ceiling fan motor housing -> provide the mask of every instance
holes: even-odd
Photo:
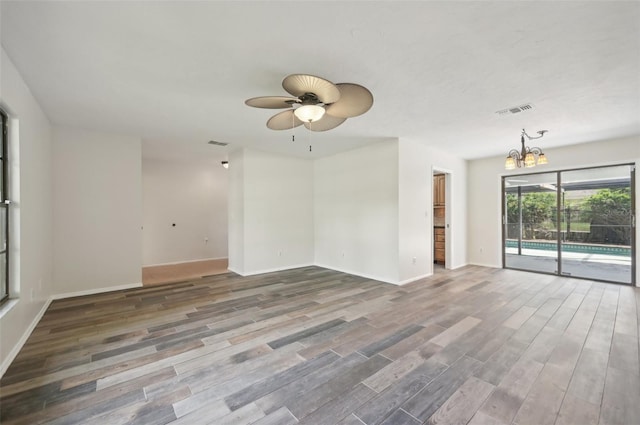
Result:
[[[313,105],[322,104],[317,95],[313,93],[309,92],[307,92],[299,97],[300,103],[303,105]]]

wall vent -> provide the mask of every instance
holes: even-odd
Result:
[[[220,142],[212,140],[211,140],[207,143],[209,144],[219,146],[227,146],[228,144],[229,143]]]
[[[501,115],[517,114],[526,111],[534,109],[532,104],[524,104],[518,106],[512,107],[505,109],[497,111],[496,110],[496,114]]]

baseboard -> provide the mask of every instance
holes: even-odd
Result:
[[[501,265],[489,264],[473,262],[471,262],[465,265],[470,265],[483,267],[492,268],[502,268],[502,266]]]
[[[239,275],[240,276],[245,276],[243,271],[242,273],[233,268],[229,267],[226,269],[231,272]]]
[[[331,266],[320,264],[315,264],[316,266],[336,271],[353,275],[358,276],[377,281],[381,282],[395,285],[399,285],[401,283],[376,276],[365,274],[359,272],[355,272],[350,270],[338,268]]]
[[[455,270],[468,266],[472,265],[468,263],[464,263],[464,264],[457,265],[453,267],[452,267],[448,270]]]
[[[0,379],[9,367],[24,345],[39,322],[45,313],[52,301],[54,297],[49,297],[45,302],[42,308],[34,318],[29,326],[23,335],[18,342],[10,352],[0,366]]]
[[[303,264],[293,265],[275,268],[266,269],[250,271],[242,273],[242,274],[235,271],[231,269],[227,269],[233,272],[242,276],[252,276],[261,274],[270,273],[289,270],[298,268],[314,266],[314,264],[310,263],[305,263]]]
[[[190,263],[207,261],[228,260],[228,257],[221,257],[217,258],[208,258],[192,260],[188,260],[172,262],[154,264],[144,265],[141,267],[145,268],[149,267],[166,266],[182,264]]]
[[[396,285],[404,284],[404,282],[400,283],[374,276],[351,271],[321,264],[311,263],[295,265],[285,267],[268,269],[240,273],[240,272],[229,267],[228,270],[241,276],[250,276],[267,273],[290,270],[292,269],[306,267],[315,266],[327,269],[349,274],[385,283]],[[406,282],[407,283],[421,278],[423,277],[415,277]]]
[[[400,286],[417,281],[418,280],[432,276],[433,276],[433,273],[428,273],[423,275],[414,277],[411,278],[403,281],[398,282],[397,285],[401,285]]]
[[[52,300],[56,300],[81,296],[97,294],[115,291],[122,290],[138,288],[143,287],[142,283],[132,283],[134,284],[129,284],[107,287],[93,289],[82,291],[66,293],[58,294],[52,296]]]

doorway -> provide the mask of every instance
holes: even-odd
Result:
[[[503,267],[536,272],[618,283],[635,284],[635,164],[576,169],[545,173],[522,174],[502,177],[503,197]]]
[[[142,191],[143,219],[142,248],[142,285],[151,285],[186,281],[228,272],[228,170],[222,165],[217,157],[204,157],[200,160],[190,153],[182,153],[174,156],[175,152],[169,151],[167,156],[160,156],[151,148],[148,155],[142,154]],[[171,202],[167,202],[167,193],[171,193]]]
[[[434,273],[448,268],[450,260],[448,251],[450,238],[448,232],[450,220],[449,202],[450,196],[450,174],[441,170],[433,169],[433,189],[432,194],[433,200],[433,227],[432,231],[433,251],[433,269]]]

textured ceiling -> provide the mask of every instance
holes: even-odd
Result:
[[[304,157],[319,157],[388,138],[409,138],[470,159],[501,154],[518,145],[522,127],[532,134],[544,128],[550,131],[539,143],[544,148],[640,134],[640,2],[391,2],[301,2],[222,2],[1,2],[1,43],[53,123],[143,137],[146,155],[218,155],[233,147],[245,146]],[[276,132],[266,128],[266,120],[277,111],[249,108],[243,102],[249,97],[286,94],[280,85],[283,78],[290,73],[309,73],[337,82],[354,82],[368,87],[376,98],[373,108],[365,115],[347,120],[342,126],[324,133],[313,133],[297,127],[295,143],[291,141],[291,131]],[[535,108],[518,114],[497,115],[495,111],[530,102]],[[229,148],[216,148],[205,143],[211,139],[230,143]]]

